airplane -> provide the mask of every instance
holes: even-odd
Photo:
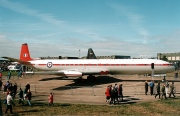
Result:
[[[86,78],[94,77],[94,75],[107,75],[112,74],[110,75],[127,74],[151,74],[152,70],[154,71],[154,74],[163,74],[175,71],[175,66],[172,64],[166,61],[155,59],[48,59],[44,60],[34,59],[31,58],[28,46],[27,42],[21,45],[20,59],[17,59],[9,57],[1,57],[12,61],[19,62],[20,64],[40,70],[36,72],[24,72],[27,74],[48,74],[57,75],[65,77],[81,77],[85,75],[89,76]]]

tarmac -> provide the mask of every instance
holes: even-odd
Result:
[[[17,83],[18,87],[18,91],[19,90],[20,86],[23,90],[28,81],[29,82],[31,86],[32,97],[32,101],[46,102],[48,103],[49,92],[54,94],[54,103],[61,103],[80,104],[101,105],[109,105],[106,101],[105,91],[107,86],[110,85],[114,86],[116,82],[116,84],[123,84],[123,90],[124,100],[120,102],[121,103],[117,105],[128,104],[132,104],[144,102],[150,102],[155,101],[160,99],[150,95],[150,88],[148,94],[149,95],[145,95],[144,83],[146,80],[149,82],[153,79],[155,82],[155,86],[159,80],[161,82],[161,86],[163,85],[162,81],[163,77],[153,77],[155,78],[150,77],[135,75],[117,75],[99,76],[97,77],[93,80],[87,80],[85,76],[83,80],[77,82],[77,79],[71,78],[65,78],[59,77],[55,75],[27,75],[19,79],[17,76],[15,76],[11,77],[10,81],[14,86],[14,83]],[[172,81],[175,82],[176,92],[176,96],[179,97],[180,95],[180,83],[179,85],[180,80],[179,78],[175,79],[174,77],[166,77],[166,80],[171,84]],[[6,98],[6,95],[1,89],[0,94],[0,98],[2,99]],[[6,77],[4,76],[2,81],[5,83],[6,81]],[[19,99],[17,94],[15,99]],[[170,99],[172,98],[167,98]]]

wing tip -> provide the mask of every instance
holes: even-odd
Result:
[[[6,59],[9,57],[0,57]]]

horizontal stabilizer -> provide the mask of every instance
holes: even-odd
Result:
[[[1,58],[7,59],[11,61],[18,62],[21,64],[26,65],[30,65],[30,62],[24,61],[17,59],[9,57],[3,57]]]

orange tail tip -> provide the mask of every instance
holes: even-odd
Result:
[[[29,49],[28,50],[28,45],[29,44],[26,43],[22,44],[20,56],[20,60],[24,61],[28,61],[32,60],[30,56]]]

